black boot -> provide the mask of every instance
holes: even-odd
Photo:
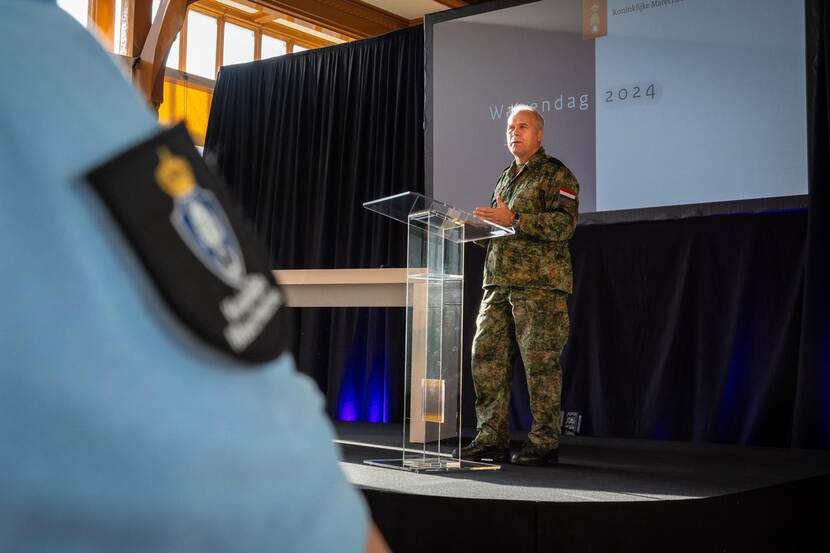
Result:
[[[480,444],[474,440],[466,446],[461,448],[460,453],[461,459],[472,461],[495,462],[509,462],[509,448]],[[459,449],[454,449],[452,453],[452,457],[459,458]]]
[[[525,442],[521,449],[512,455],[511,460],[513,464],[528,466],[552,466],[558,464],[558,448],[544,448],[535,446],[529,442]]]

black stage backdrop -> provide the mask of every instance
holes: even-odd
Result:
[[[564,355],[564,409],[582,413],[584,435],[722,442],[752,445],[830,448],[830,355],[828,343],[827,183],[827,10],[821,1],[808,1],[808,78],[810,130],[810,216],[801,211],[578,227],[572,243],[576,290],[570,302],[572,336]],[[403,226],[363,210],[361,202],[404,190],[423,191],[423,29],[415,28],[370,40],[221,70],[214,97],[205,149],[206,157],[215,161],[271,248],[276,269],[403,266],[406,260]],[[402,401],[403,309],[295,309],[297,331],[294,350],[301,370],[314,377],[326,396],[329,415],[340,420],[400,421]],[[483,249],[468,245],[465,263],[465,390],[470,390],[469,351],[480,294]],[[528,427],[527,395],[520,369],[516,373],[510,423],[517,428]],[[465,394],[464,421],[473,422],[472,393]]]
[[[205,146],[205,157],[217,165],[268,245],[276,269],[315,269],[401,267],[406,265],[406,226],[363,209],[362,202],[409,190],[423,192],[423,30],[420,26],[373,39],[221,69],[214,94]],[[388,421],[401,418],[399,401],[394,403],[394,392],[401,389],[404,316],[403,309],[314,309],[294,309],[295,353],[300,369],[314,378],[327,397],[327,409],[331,416],[346,420]]]
[[[805,211],[748,215],[715,216],[669,221],[579,226],[571,244],[575,275],[574,294],[570,299],[571,337],[564,353],[563,409],[583,414],[582,433],[587,435],[789,446],[796,383],[803,289],[806,215]],[[521,366],[516,365],[510,419],[514,429],[530,428],[528,398]],[[479,271],[484,258],[479,248],[467,247],[468,279],[465,300],[477,305],[481,296]],[[465,327],[465,342],[471,341],[475,328]],[[472,414],[472,397],[466,397],[465,413]],[[472,385],[467,361],[465,386]]]
[[[793,425],[793,444],[799,447],[830,448],[830,192],[827,187],[830,182],[830,137],[827,132],[830,127],[830,95],[828,89],[830,70],[828,63],[830,56],[830,10],[823,0],[808,0],[807,5],[807,75],[809,174],[809,214],[803,324],[798,384]]]

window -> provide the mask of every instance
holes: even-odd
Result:
[[[166,67],[174,69],[179,69],[179,60],[180,54],[179,52],[180,36],[178,33],[175,39],[171,46],[166,62]]]
[[[166,62],[165,66],[172,69],[180,69],[179,65],[180,49],[180,34],[178,34],[171,46]],[[151,22],[155,20],[160,6],[161,0],[153,0],[151,10]],[[117,4],[123,0],[116,0]],[[126,39],[126,34],[124,38]]]
[[[228,65],[253,61],[254,57],[255,34],[253,30],[230,23],[226,22],[224,25],[223,58],[222,65]]]
[[[125,53],[126,39],[126,25],[123,27],[124,31],[122,31],[122,23],[121,19],[122,13],[122,0],[114,0],[114,14],[113,37],[113,52],[117,54]],[[122,43],[122,32],[124,32],[123,41]]]
[[[201,76],[210,79],[216,79],[216,44],[218,28],[216,18],[191,10],[188,15],[187,22],[186,66],[185,71],[189,73]]]
[[[280,56],[287,53],[287,43],[284,41],[264,34],[262,35],[261,52],[261,59]]]
[[[303,52],[308,50],[308,48],[294,44],[292,52],[295,53]]]
[[[88,24],[89,0],[58,0],[57,2],[58,6],[68,13],[80,23],[86,27]]]

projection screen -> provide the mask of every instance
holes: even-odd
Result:
[[[506,115],[513,103],[535,104],[545,118],[545,150],[568,165],[580,183],[580,223],[680,217],[702,214],[763,211],[807,206],[807,133],[805,55],[805,12],[803,0],[543,0],[534,2],[489,3],[427,16],[425,24],[426,71],[425,140],[427,193],[444,202],[466,210],[489,203],[495,180],[512,159],[505,146]]]

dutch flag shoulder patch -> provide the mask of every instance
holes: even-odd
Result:
[[[562,198],[568,199],[572,201],[576,201],[576,191],[563,187],[559,189],[559,196]]]

